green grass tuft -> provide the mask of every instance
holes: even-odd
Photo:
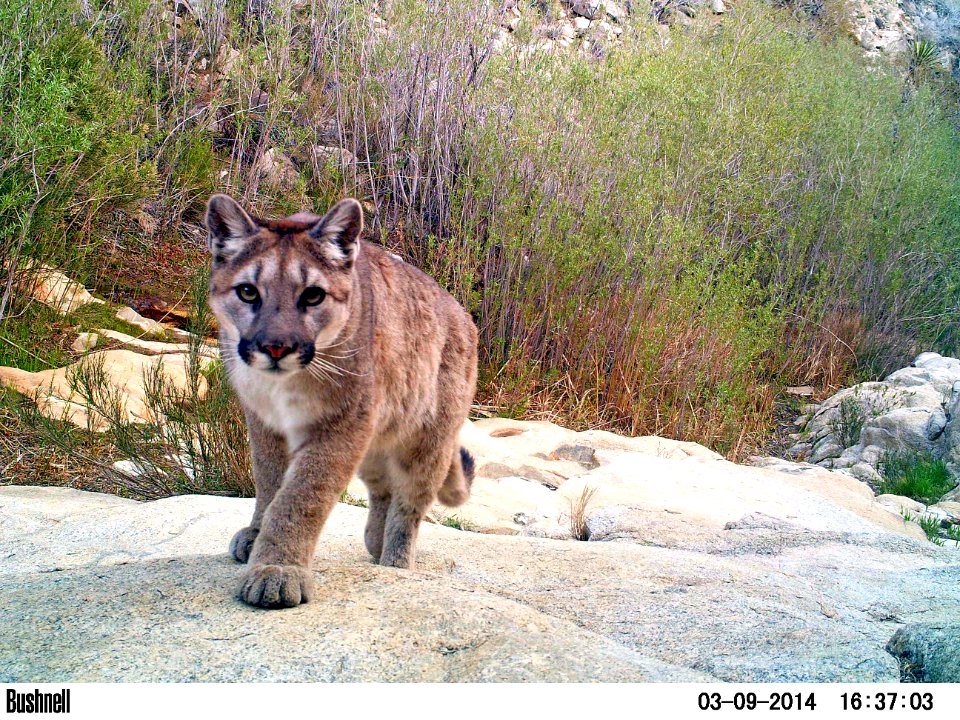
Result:
[[[463,531],[476,532],[478,528],[475,524],[465,519],[458,515],[454,514],[445,516],[439,520],[439,524],[448,527]]]
[[[909,452],[889,453],[882,460],[878,469],[883,479],[878,490],[881,494],[891,494],[905,496],[926,504],[935,503],[955,486],[954,482],[943,460],[923,453]]]
[[[929,541],[937,545],[944,545],[944,541],[940,533],[941,523],[938,518],[928,515],[921,515],[916,521],[926,534]]]
[[[364,498],[355,497],[348,493],[346,489],[340,494],[339,502],[353,506],[363,508],[368,508],[368,501]]]

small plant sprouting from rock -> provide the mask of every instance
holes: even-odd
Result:
[[[917,520],[917,522],[926,535],[929,541],[936,545],[944,546],[944,541],[940,535],[941,524],[939,519],[930,515],[921,515]]]
[[[571,535],[577,540],[586,541],[590,540],[590,532],[587,521],[587,511],[591,501],[597,491],[597,487],[585,486],[580,495],[575,499],[570,499],[570,506],[569,519]]]
[[[340,495],[339,502],[349,505],[362,508],[367,508],[368,504],[367,500],[363,498],[359,498],[352,495],[345,489]]]
[[[911,75],[915,78],[921,78],[926,76],[933,72],[936,68],[938,58],[937,47],[935,43],[929,40],[919,39],[911,43],[909,47],[909,67]]]
[[[854,397],[847,397],[841,401],[838,410],[838,415],[833,424],[834,433],[844,448],[850,447],[858,444],[863,426],[866,419],[866,415],[860,402]]]
[[[905,496],[926,504],[935,503],[955,486],[944,461],[927,453],[913,452],[894,452],[883,455],[878,468],[883,480],[878,489],[880,494],[891,494]]]
[[[448,527],[459,530],[471,532],[477,532],[477,526],[458,515],[455,514],[446,516],[439,520],[439,524]]]
[[[949,540],[960,543],[960,525],[951,524],[944,528],[943,524],[939,518],[935,516],[927,514],[921,514],[916,516],[908,510],[903,508],[900,513],[904,521],[908,523],[914,522],[923,530],[929,541],[936,545],[942,546],[945,544],[945,540]]]

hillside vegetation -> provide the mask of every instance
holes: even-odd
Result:
[[[61,361],[71,334],[58,318],[14,292],[13,270],[30,257],[55,265],[110,298],[128,300],[155,294],[175,303],[189,293],[193,271],[204,263],[201,217],[208,194],[229,191],[260,215],[323,208],[345,194],[364,200],[372,237],[434,275],[472,312],[482,335],[480,401],[491,412],[698,441],[731,456],[763,442],[781,386],[807,383],[826,388],[902,366],[918,349],[957,352],[960,299],[960,148],[952,89],[932,71],[915,78],[886,65],[869,66],[848,37],[756,0],[738,0],[727,14],[686,27],[660,28],[637,6],[618,41],[588,35],[566,47],[541,48],[554,3],[521,3],[514,32],[501,30],[501,6],[474,0],[363,2],[348,0],[192,0],[7,0],[0,8],[0,279],[0,364],[40,367]]]

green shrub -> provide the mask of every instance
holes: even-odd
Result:
[[[116,89],[114,72],[99,44],[74,23],[80,5],[62,0],[12,0],[0,6],[0,89],[0,185],[0,256],[13,262],[0,267],[0,277],[3,281],[25,255],[66,268],[83,280],[89,275],[88,264],[104,240],[104,225],[109,225],[116,210],[129,207],[150,194],[156,181],[152,166],[140,159],[142,137],[128,123],[138,99]]]
[[[860,402],[855,397],[847,397],[842,400],[838,408],[838,416],[832,427],[834,433],[840,440],[842,447],[847,448],[858,444],[860,436],[866,417]]]
[[[906,496],[926,504],[935,503],[955,486],[954,482],[943,460],[924,453],[910,452],[886,453],[878,469],[883,479],[878,492]]]
[[[773,387],[780,383],[834,383],[846,381],[860,360],[883,373],[903,363],[919,347],[956,348],[956,324],[950,320],[960,287],[960,218],[953,208],[960,183],[957,136],[932,93],[922,89],[904,100],[894,72],[867,72],[858,50],[843,38],[825,42],[761,3],[742,3],[736,15],[706,32],[686,32],[664,48],[639,29],[599,62],[580,53],[502,52],[476,62],[489,19],[471,3],[446,3],[440,16],[421,22],[425,3],[410,0],[392,4],[386,20],[399,31],[388,36],[356,34],[365,51],[341,99],[353,126],[352,150],[378,168],[382,232],[404,255],[442,280],[471,309],[481,330],[483,397],[492,404],[580,426],[600,426],[693,439],[737,455],[770,426]],[[422,122],[413,122],[407,109],[424,103]],[[424,94],[423,87],[443,87],[444,93]]]

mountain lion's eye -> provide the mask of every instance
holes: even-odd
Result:
[[[249,304],[253,304],[260,301],[260,294],[256,287],[247,283],[236,286],[235,290],[240,300]]]
[[[300,304],[304,306],[314,306],[319,304],[324,300],[326,293],[322,288],[316,287],[307,287],[300,296]]]

